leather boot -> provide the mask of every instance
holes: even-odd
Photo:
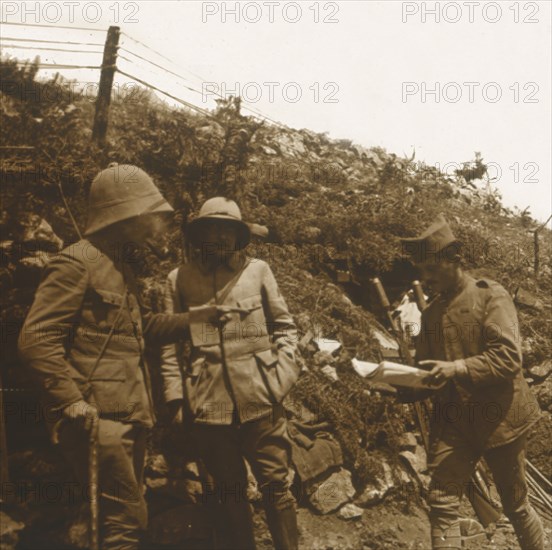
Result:
[[[298,550],[298,541],[299,537],[295,504],[282,510],[278,510],[272,506],[266,506],[265,510],[268,526],[272,537],[275,550]]]

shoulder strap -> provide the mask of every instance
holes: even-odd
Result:
[[[230,293],[249,264],[251,260],[248,258],[246,258],[243,265],[240,269],[234,276],[226,285],[219,294],[215,294],[215,303],[218,305],[222,305]]]
[[[121,316],[123,310],[127,301],[126,285],[125,290],[121,304],[109,332],[106,337],[98,354],[91,370],[87,378],[87,382],[91,382],[90,381],[93,375],[98,366],[101,359],[102,358],[113,335],[117,324]]]

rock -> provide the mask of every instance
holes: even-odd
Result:
[[[362,517],[363,513],[363,509],[359,507],[352,503],[350,503],[345,505],[338,511],[337,516],[341,519],[347,520],[354,519],[358,519]]]
[[[552,372],[552,360],[548,359],[539,365],[534,366],[528,369],[530,374],[534,381],[541,382],[547,379]]]
[[[15,520],[2,510],[0,510],[0,548],[7,550],[11,550],[16,548],[19,540],[19,532],[25,528],[25,524]]]
[[[540,299],[539,299],[533,294],[526,290],[521,287],[518,287],[515,293],[514,300],[516,304],[534,309],[541,312],[544,308],[544,306]]]
[[[384,498],[394,486],[393,478],[390,466],[384,461],[382,465],[384,471],[383,476],[377,478],[375,483],[368,484],[360,496],[355,501],[359,506],[367,507],[375,504],[384,499]]]
[[[337,509],[351,500],[355,494],[355,490],[352,484],[352,476],[350,472],[342,468],[337,472],[333,473],[330,477],[316,486],[314,492],[310,495],[309,500],[314,509],[322,514],[327,514]]]
[[[277,156],[278,154],[278,152],[274,149],[270,147],[262,145],[261,148],[262,152],[266,155],[273,156]]]
[[[535,394],[538,402],[542,410],[548,411],[552,412],[552,378],[548,378],[544,382],[532,386],[532,390]]]
[[[321,372],[333,381],[338,381],[339,379],[337,373],[336,368],[329,365],[327,365],[321,368]]]
[[[408,475],[407,471],[403,468],[401,467],[397,469],[398,473],[398,476],[400,484],[402,488],[405,488],[413,484],[412,478]]]
[[[399,453],[400,456],[414,472],[419,473],[425,473],[427,470],[427,460],[425,451],[420,445],[416,445],[415,451],[403,451]]]
[[[417,445],[415,452],[409,451],[401,451],[399,455],[407,467],[411,474],[413,474],[418,483],[426,489],[429,485],[430,478],[427,474],[427,460],[425,450],[419,445]]]
[[[284,156],[304,156],[307,152],[302,137],[297,133],[293,133],[282,133],[278,134],[277,139],[277,144],[280,150]]]
[[[401,450],[415,451],[418,444],[416,438],[415,434],[411,432],[406,432],[400,436],[399,441],[399,445]]]

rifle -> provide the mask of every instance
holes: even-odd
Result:
[[[474,473],[472,476],[470,486],[473,490],[467,490],[467,496],[482,525],[486,527],[491,523],[496,522],[501,515],[500,508],[492,497],[489,488],[494,485],[487,474],[480,461],[476,466]],[[421,313],[427,306],[424,292],[420,281],[416,280],[412,283],[414,298]]]
[[[399,325],[396,320],[392,315],[392,308],[384,288],[379,278],[373,278],[372,283],[378,297],[380,305],[385,311],[394,336],[399,346],[399,353],[401,358],[407,365],[414,366],[415,362]],[[426,413],[423,409],[424,405],[419,401],[412,403],[414,410],[414,416],[419,429],[426,452],[429,450],[429,427]]]

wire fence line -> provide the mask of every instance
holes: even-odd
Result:
[[[184,71],[201,81],[202,85],[207,81],[204,77],[188,69],[184,69],[171,59],[145,43],[133,37],[122,30],[120,35],[137,45],[166,61],[176,69],[174,70],[153,60],[145,54],[138,53],[125,44],[118,46],[117,58],[136,67],[144,68],[135,60],[139,60],[161,71],[165,74],[176,77],[180,81],[177,85],[190,92],[204,96],[204,91],[193,87],[191,81],[180,74]],[[101,55],[103,51],[83,49],[71,49],[43,46],[39,44],[101,47],[103,44],[96,42],[68,41],[14,37],[2,37],[0,41],[0,49],[12,49],[33,50],[87,55],[92,54]],[[180,104],[205,116],[212,117],[207,110],[170,92],[162,87],[154,84],[145,79],[134,76],[128,71],[115,66],[116,72],[175,101]],[[106,68],[102,65],[59,63],[50,63],[38,62],[37,66],[44,69],[95,70]],[[61,25],[48,25],[33,23],[2,22],[2,25],[76,30],[106,33],[104,29],[99,29]],[[286,128],[283,124],[275,120],[258,110],[244,103],[249,103],[242,98],[241,107],[244,110],[254,114],[254,118],[270,123],[281,128]],[[224,95],[213,89],[208,92],[220,99],[227,99]],[[18,62],[18,66],[25,66],[24,62]],[[129,57],[120,52],[127,53]],[[157,77],[156,73],[152,74]]]
[[[16,42],[42,43],[58,44],[69,45],[82,45],[102,47],[105,44],[97,42],[93,43],[85,42],[80,42],[64,41],[56,40],[36,39],[13,37],[0,37],[0,41],[4,40],[8,40]]]

